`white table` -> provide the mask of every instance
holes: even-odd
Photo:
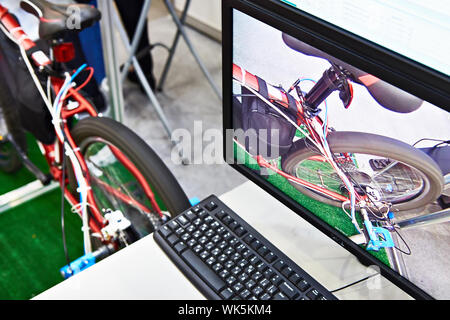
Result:
[[[219,197],[221,200],[294,261],[329,290],[337,289],[374,273],[374,271],[360,264],[355,257],[351,254],[250,181]],[[88,269],[68,279],[39,295],[33,299],[150,299],[191,300],[205,299],[202,295],[177,268],[158,246],[150,235],[94,265]],[[377,276],[334,294],[340,299],[411,299],[408,295],[384,278]]]

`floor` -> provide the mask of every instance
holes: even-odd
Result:
[[[191,164],[186,166],[179,164],[179,158],[174,151],[152,106],[137,86],[128,83],[124,84],[125,107],[126,115],[125,124],[132,128],[155,149],[177,178],[189,197],[197,197],[201,199],[211,194],[220,195],[246,181],[242,176],[226,164],[207,164],[202,161],[202,154],[207,159],[221,159],[221,147],[217,148],[218,154],[206,157],[214,141],[213,137],[221,138],[222,104],[214,93],[189,52],[184,42],[181,41],[163,92],[157,95],[171,126],[175,133],[189,132],[192,136],[189,145],[191,149]],[[415,255],[404,257],[409,277],[436,298],[450,298],[450,279],[447,270],[450,259],[449,249],[450,241],[450,225],[447,223],[436,226],[406,230],[403,235],[410,245]],[[188,29],[188,33],[201,58],[217,84],[221,85],[221,44]],[[150,13],[149,33],[152,43],[160,42],[170,45],[176,30],[161,1],[153,1]],[[163,48],[157,48],[152,52],[155,63],[154,75],[159,78],[168,53]],[[421,239],[412,243],[412,239]],[[411,140],[411,135],[405,134]]]

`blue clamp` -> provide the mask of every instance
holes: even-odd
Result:
[[[200,203],[200,199],[196,197],[191,198],[189,199],[191,206],[194,206]]]
[[[364,221],[370,239],[367,245],[367,250],[379,251],[380,248],[391,248],[395,246],[394,242],[390,233],[387,229],[380,227],[374,227],[369,220]]]
[[[91,253],[89,253],[79,258],[72,262],[68,265],[65,266],[60,269],[60,272],[64,278],[65,279],[66,279],[86,269],[95,264],[96,260],[95,256]]]

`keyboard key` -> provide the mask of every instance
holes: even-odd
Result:
[[[268,267],[266,263],[262,262],[260,262],[260,263],[256,265],[257,270],[260,272],[264,272]]]
[[[284,261],[280,260],[278,262],[274,264],[274,268],[279,271],[281,272],[283,268],[284,269],[286,267],[286,263]]]
[[[292,268],[288,267],[287,267],[283,269],[281,273],[283,273],[281,274],[288,278],[292,275],[294,274],[294,272]]]
[[[167,239],[167,242],[173,247],[179,240],[178,236],[174,234],[170,235]]]
[[[283,282],[279,287],[280,291],[284,293],[289,299],[293,299],[300,294],[299,293],[293,286],[290,286],[287,282]]]
[[[267,293],[271,295],[274,295],[277,291],[278,293],[278,288],[274,285],[270,285],[266,290]]]
[[[245,300],[249,298],[251,296],[251,292],[247,289],[245,289],[240,293],[240,297]]]
[[[187,225],[189,222],[189,220],[183,215],[181,215],[176,219],[178,223],[179,223],[183,226]]]
[[[228,270],[224,269],[219,273],[219,276],[222,278],[227,278],[230,274],[230,272]]]
[[[252,294],[253,293],[255,297],[259,297],[264,291],[262,287],[258,286],[256,287],[252,290]]]
[[[225,262],[225,265],[224,263],[225,268],[230,269],[236,264],[232,261],[229,260]]]
[[[242,290],[244,289],[244,285],[241,283],[239,282],[233,285],[233,290],[237,293],[238,293]]]
[[[310,284],[305,280],[304,279],[302,280],[296,284],[297,288],[301,289],[300,290],[300,291],[305,292],[309,287],[310,289]]]
[[[244,235],[247,231],[241,226],[239,226],[235,231],[236,235],[240,237]]]
[[[258,270],[257,272],[253,273],[251,277],[253,280],[257,281],[263,278],[262,272],[261,274]]]
[[[282,282],[282,278],[278,275],[275,274],[270,280],[273,284],[277,286]]]
[[[205,203],[205,207],[208,211],[212,211],[218,207],[216,203],[213,201],[208,202],[206,205]]]
[[[270,300],[271,296],[267,293],[265,293],[258,299],[263,300]]]
[[[255,266],[259,264],[260,262],[261,264],[261,260],[256,256],[253,256],[253,257],[249,259],[249,262],[253,265]]]
[[[164,226],[159,229],[160,234],[164,237],[168,237],[172,232],[171,230],[168,226]]]
[[[257,251],[260,255],[264,257],[269,251],[269,249],[265,246],[261,246],[263,247],[260,247]]]
[[[223,290],[220,294],[221,295],[223,299],[227,300],[231,298],[232,296],[233,298],[234,293],[231,289],[227,288]]]
[[[294,274],[289,277],[289,281],[290,281],[295,284],[297,284],[301,279],[301,278],[298,274]]]
[[[227,212],[223,210],[221,210],[217,212],[216,215],[217,218],[221,219],[228,214],[227,213]]]
[[[202,260],[204,260],[208,258],[209,257],[209,253],[208,251],[204,251],[199,254],[201,255],[199,255]]]
[[[270,253],[267,253],[264,257],[265,260],[270,263],[274,262],[278,257],[272,252],[268,252]]]
[[[289,300],[289,298],[285,295],[279,292],[280,293],[275,294],[274,298],[272,299],[277,300]]]
[[[259,283],[260,286],[264,288],[268,287],[270,285],[270,281],[268,279],[264,278],[265,279],[262,279]]]
[[[219,273],[223,268],[223,267],[220,263],[216,263],[216,264],[212,266],[213,271],[216,271],[214,272]]]
[[[190,210],[185,213],[186,218],[190,221],[192,221],[197,218],[197,215],[192,211]]]
[[[272,277],[275,273],[271,268],[266,269],[263,273],[265,278],[269,278],[268,279]]]
[[[244,239],[244,240],[247,244],[251,244],[255,239],[255,238],[252,234],[248,234]]]
[[[244,268],[246,265],[247,267],[248,261],[244,259],[240,260],[237,264],[240,268]]]
[[[188,233],[184,233],[181,237],[182,240],[186,242],[191,238],[191,235]]]
[[[225,216],[221,219],[224,224],[228,225],[232,222],[234,222],[234,220],[228,215]]]
[[[183,242],[178,242],[175,246],[174,248],[177,253],[181,253],[182,252],[186,249],[188,248],[186,244]]]
[[[234,221],[229,224],[229,228],[233,231],[240,226],[239,225],[236,221]]]
[[[234,276],[229,276],[231,277],[228,277],[225,281],[230,288],[237,280]]]
[[[182,254],[182,257],[191,268],[196,271],[198,275],[216,291],[218,292],[224,288],[225,282],[214,272],[198,257],[190,249],[186,249]]]
[[[251,290],[256,286],[256,282],[255,281],[251,279],[252,280],[248,280],[245,284],[245,287],[250,290]]]
[[[168,226],[171,230],[175,231],[176,229],[180,227],[180,226],[175,220],[171,220],[168,224]]]
[[[258,240],[253,241],[250,245],[254,250],[258,250],[261,246],[262,248],[262,243]]]
[[[313,290],[308,291],[306,294],[307,297],[312,300],[315,300],[319,299],[321,295],[320,294],[316,289],[311,289]]]
[[[211,253],[213,256],[217,257],[221,252],[221,250],[217,248],[216,248],[212,250]]]
[[[233,268],[232,267],[231,273],[236,276],[240,274],[242,270],[240,267],[236,266]]]
[[[212,256],[210,257],[206,260],[207,265],[212,266],[216,261],[216,259]]]

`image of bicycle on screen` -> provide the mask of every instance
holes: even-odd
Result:
[[[353,131],[339,131],[333,128],[333,120],[330,116],[330,109],[340,107],[344,112],[350,108],[354,99],[354,86],[362,86],[369,92],[373,100],[386,109],[399,114],[406,114],[418,110],[424,102],[420,99],[284,33],[283,41],[289,48],[314,59],[325,59],[329,65],[318,80],[299,77],[289,88],[271,84],[237,64],[233,64],[233,101],[234,129],[239,128],[247,133],[242,140],[235,136],[236,156],[257,170],[273,173],[279,178],[272,177],[272,183],[292,197],[298,197],[286,186],[285,181],[296,190],[317,202],[340,208],[346,219],[351,222],[353,229],[349,234],[354,241],[365,246],[367,250],[374,251],[395,246],[391,233],[398,233],[397,222],[404,211],[421,208],[437,200],[443,193],[448,192],[448,164],[437,160],[436,154],[449,154],[448,140],[438,141],[435,147],[422,150],[400,140],[378,134]],[[328,105],[327,100],[334,93],[344,105]],[[248,143],[253,139],[257,143]]]

